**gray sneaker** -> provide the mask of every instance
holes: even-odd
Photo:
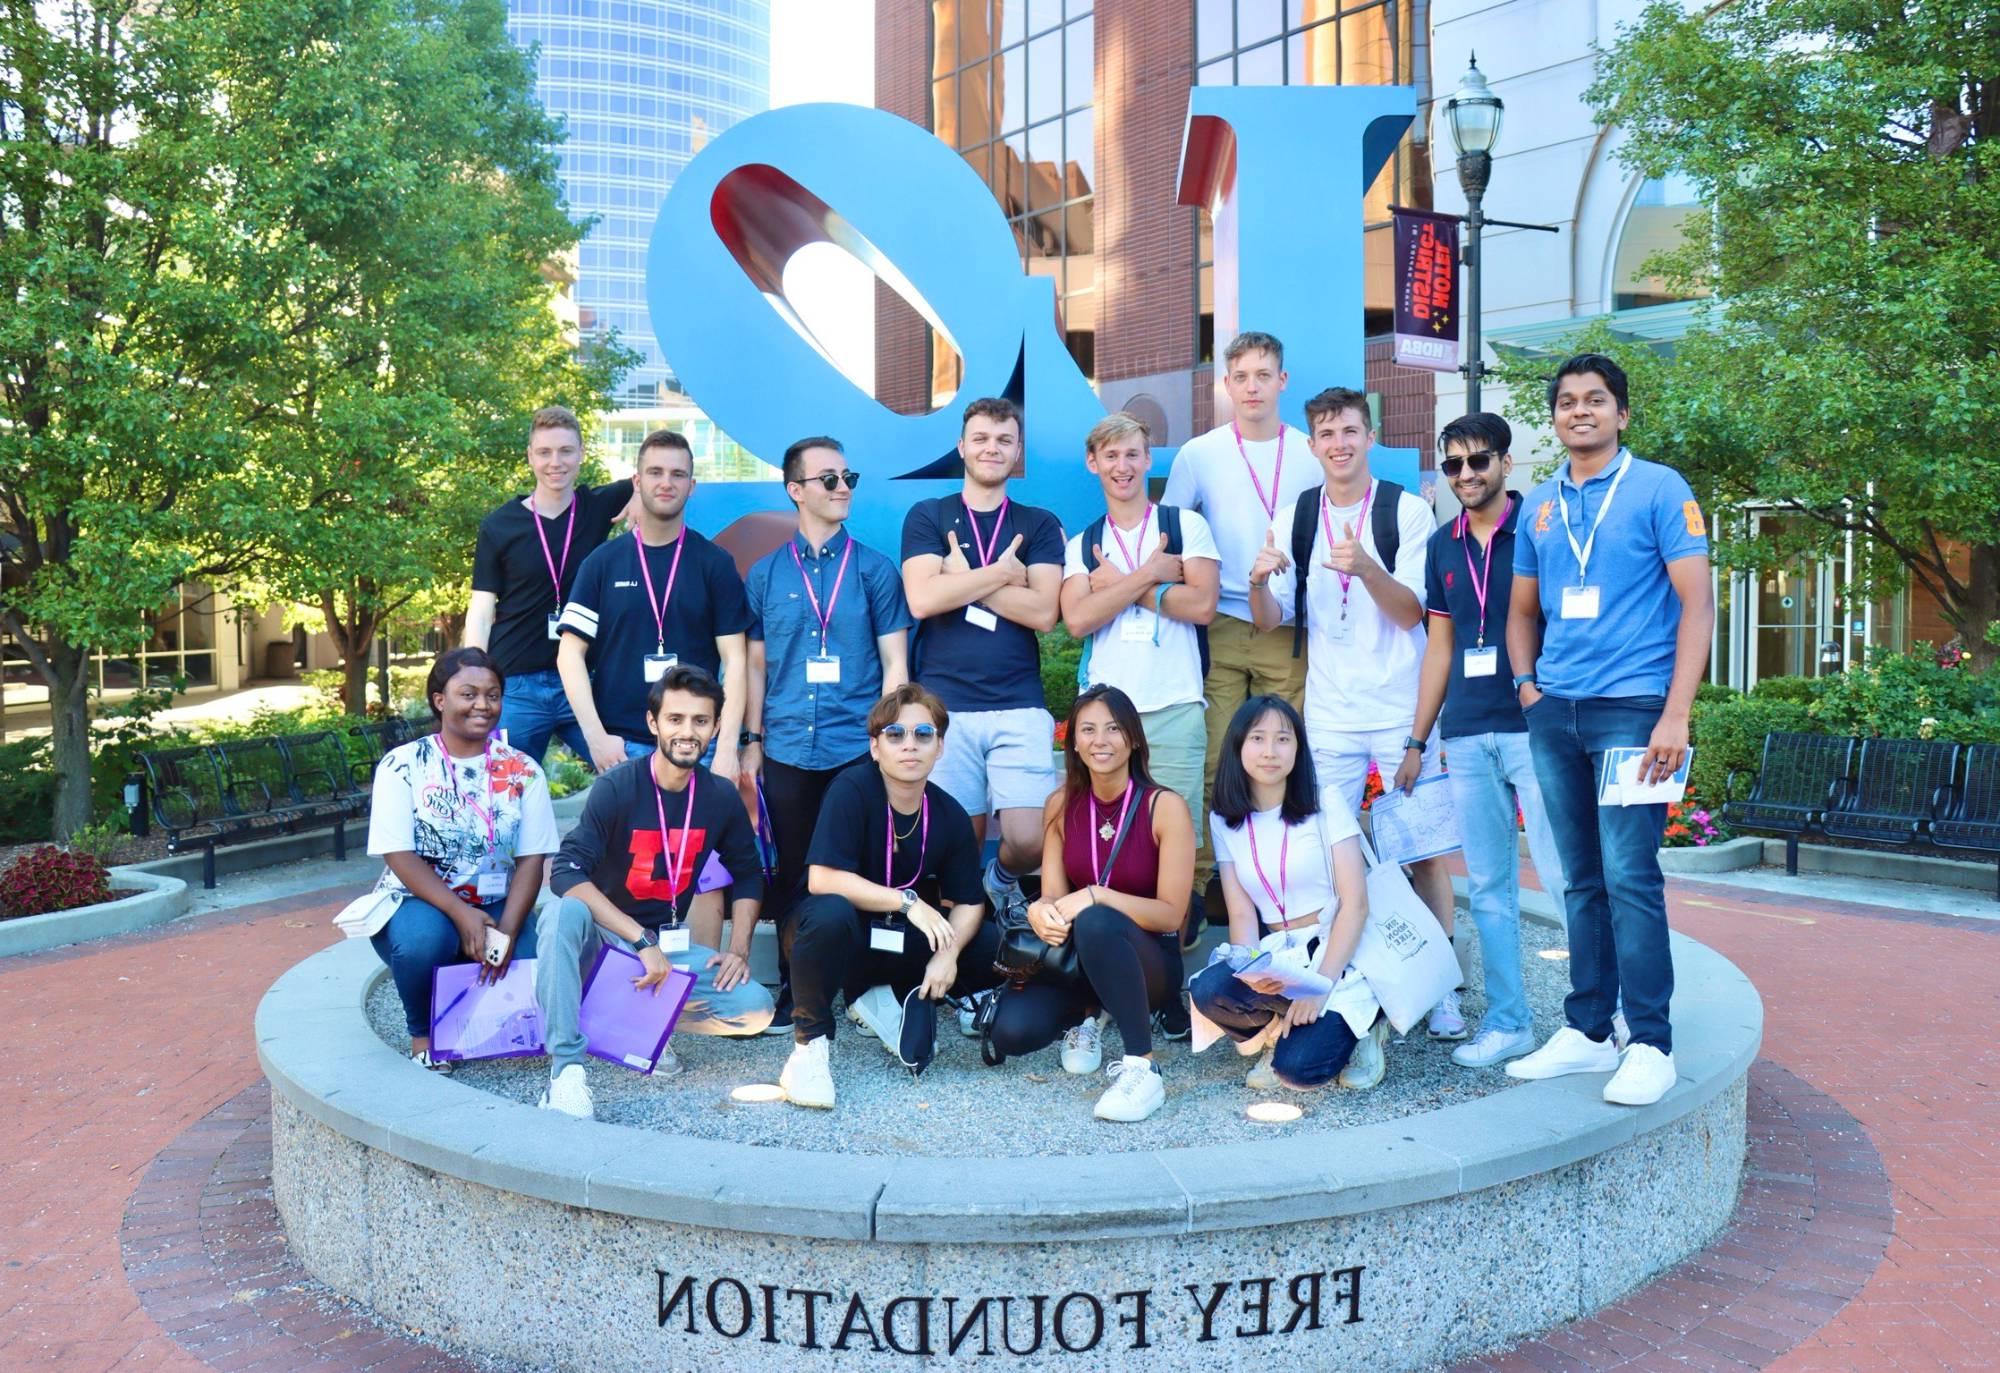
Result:
[[[982,887],[987,901],[989,913],[997,918],[1007,909],[1017,904],[1025,906],[1025,899],[1018,881],[1001,884],[998,879],[998,865],[996,860],[987,864],[982,874]]]
[[[1466,1068],[1482,1068],[1494,1066],[1507,1060],[1527,1055],[1536,1049],[1537,1042],[1531,1030],[1507,1031],[1494,1028],[1482,1028],[1472,1040],[1456,1049],[1451,1056],[1453,1063]]]
[[[1379,1085],[1386,1073],[1386,1045],[1390,1028],[1386,1016],[1379,1015],[1369,1031],[1359,1040],[1347,1063],[1338,1076],[1337,1082],[1340,1087],[1355,1090],[1366,1090]]]

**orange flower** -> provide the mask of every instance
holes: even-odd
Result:
[[[490,761],[488,769],[490,792],[495,795],[503,795],[518,800],[524,793],[528,770],[526,756],[510,752]]]

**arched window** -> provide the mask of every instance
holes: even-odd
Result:
[[[1645,265],[1655,254],[1682,246],[1690,217],[1708,218],[1708,207],[1699,200],[1693,183],[1676,174],[1661,178],[1649,178],[1640,185],[1621,230],[1614,260],[1612,309],[1620,310],[1665,304],[1705,296],[1707,291],[1687,291],[1643,270]]]

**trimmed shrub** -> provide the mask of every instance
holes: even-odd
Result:
[[[1082,642],[1071,638],[1065,630],[1059,627],[1039,636],[1042,686],[1048,710],[1059,724],[1065,720],[1078,692],[1077,679],[1082,650]]]
[[[36,915],[104,902],[110,899],[108,872],[102,860],[89,854],[46,845],[25,852],[0,875],[0,917],[15,918]]]

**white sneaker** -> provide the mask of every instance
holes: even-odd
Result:
[[[997,993],[990,989],[972,994],[959,1006],[958,1019],[960,1033],[967,1038],[976,1038],[980,1035],[977,1023],[978,1015],[985,1002]]]
[[[867,1034],[877,1038],[888,1052],[895,1053],[900,1043],[902,1015],[901,1005],[887,985],[879,985],[871,988],[848,1005],[848,1016]]]
[[[1622,1064],[1603,1090],[1603,1099],[1611,1103],[1632,1106],[1651,1105],[1665,1095],[1677,1082],[1677,1073],[1672,1056],[1646,1044],[1633,1044],[1625,1051]]]
[[[1275,1047],[1265,1049],[1257,1062],[1246,1075],[1245,1084],[1252,1091],[1262,1093],[1278,1091],[1283,1085],[1275,1072],[1274,1065]]]
[[[781,1072],[778,1084],[788,1101],[797,1105],[820,1109],[831,1109],[835,1103],[835,1089],[830,1073],[830,1038],[823,1036],[795,1046]]]
[[[1467,1028],[1461,1010],[1458,992],[1454,990],[1446,993],[1428,1015],[1428,1033],[1430,1038],[1438,1040],[1460,1040],[1467,1036]]]
[[[683,1062],[672,1047],[664,1048],[651,1074],[656,1077],[666,1077],[680,1074],[684,1068]]]
[[[1629,1025],[1623,1012],[1619,1010],[1614,1012],[1612,1020],[1612,1041],[1615,1047],[1622,1052],[1628,1047],[1631,1041],[1631,1034]]]
[[[1092,1016],[1064,1033],[1061,1048],[1061,1062],[1064,1072],[1075,1075],[1088,1075],[1098,1071],[1102,1063],[1101,1029],[1098,1017]]]
[[[1386,1046],[1391,1027],[1386,1015],[1378,1015],[1369,1032],[1361,1038],[1337,1078],[1337,1085],[1348,1090],[1366,1090],[1379,1085],[1386,1073]]]
[[[572,1064],[563,1068],[552,1080],[539,1102],[540,1108],[554,1110],[581,1120],[589,1120],[594,1118],[594,1106],[584,1067],[579,1064]]]
[[[1508,1031],[1484,1027],[1470,1042],[1454,1050],[1451,1056],[1454,1063],[1467,1068],[1481,1068],[1490,1067],[1509,1059],[1521,1057],[1534,1051],[1536,1043],[1531,1030]]]
[[[1097,1119],[1128,1123],[1142,1121],[1154,1113],[1165,1101],[1163,1081],[1151,1061],[1144,1058],[1127,1055],[1109,1069],[1113,1083],[1098,1100],[1093,1113]]]
[[[1541,1048],[1526,1056],[1508,1063],[1505,1070],[1510,1077],[1526,1080],[1539,1080],[1577,1073],[1613,1072],[1619,1067],[1619,1053],[1610,1041],[1593,1041],[1577,1029],[1565,1026],[1554,1034]]]

